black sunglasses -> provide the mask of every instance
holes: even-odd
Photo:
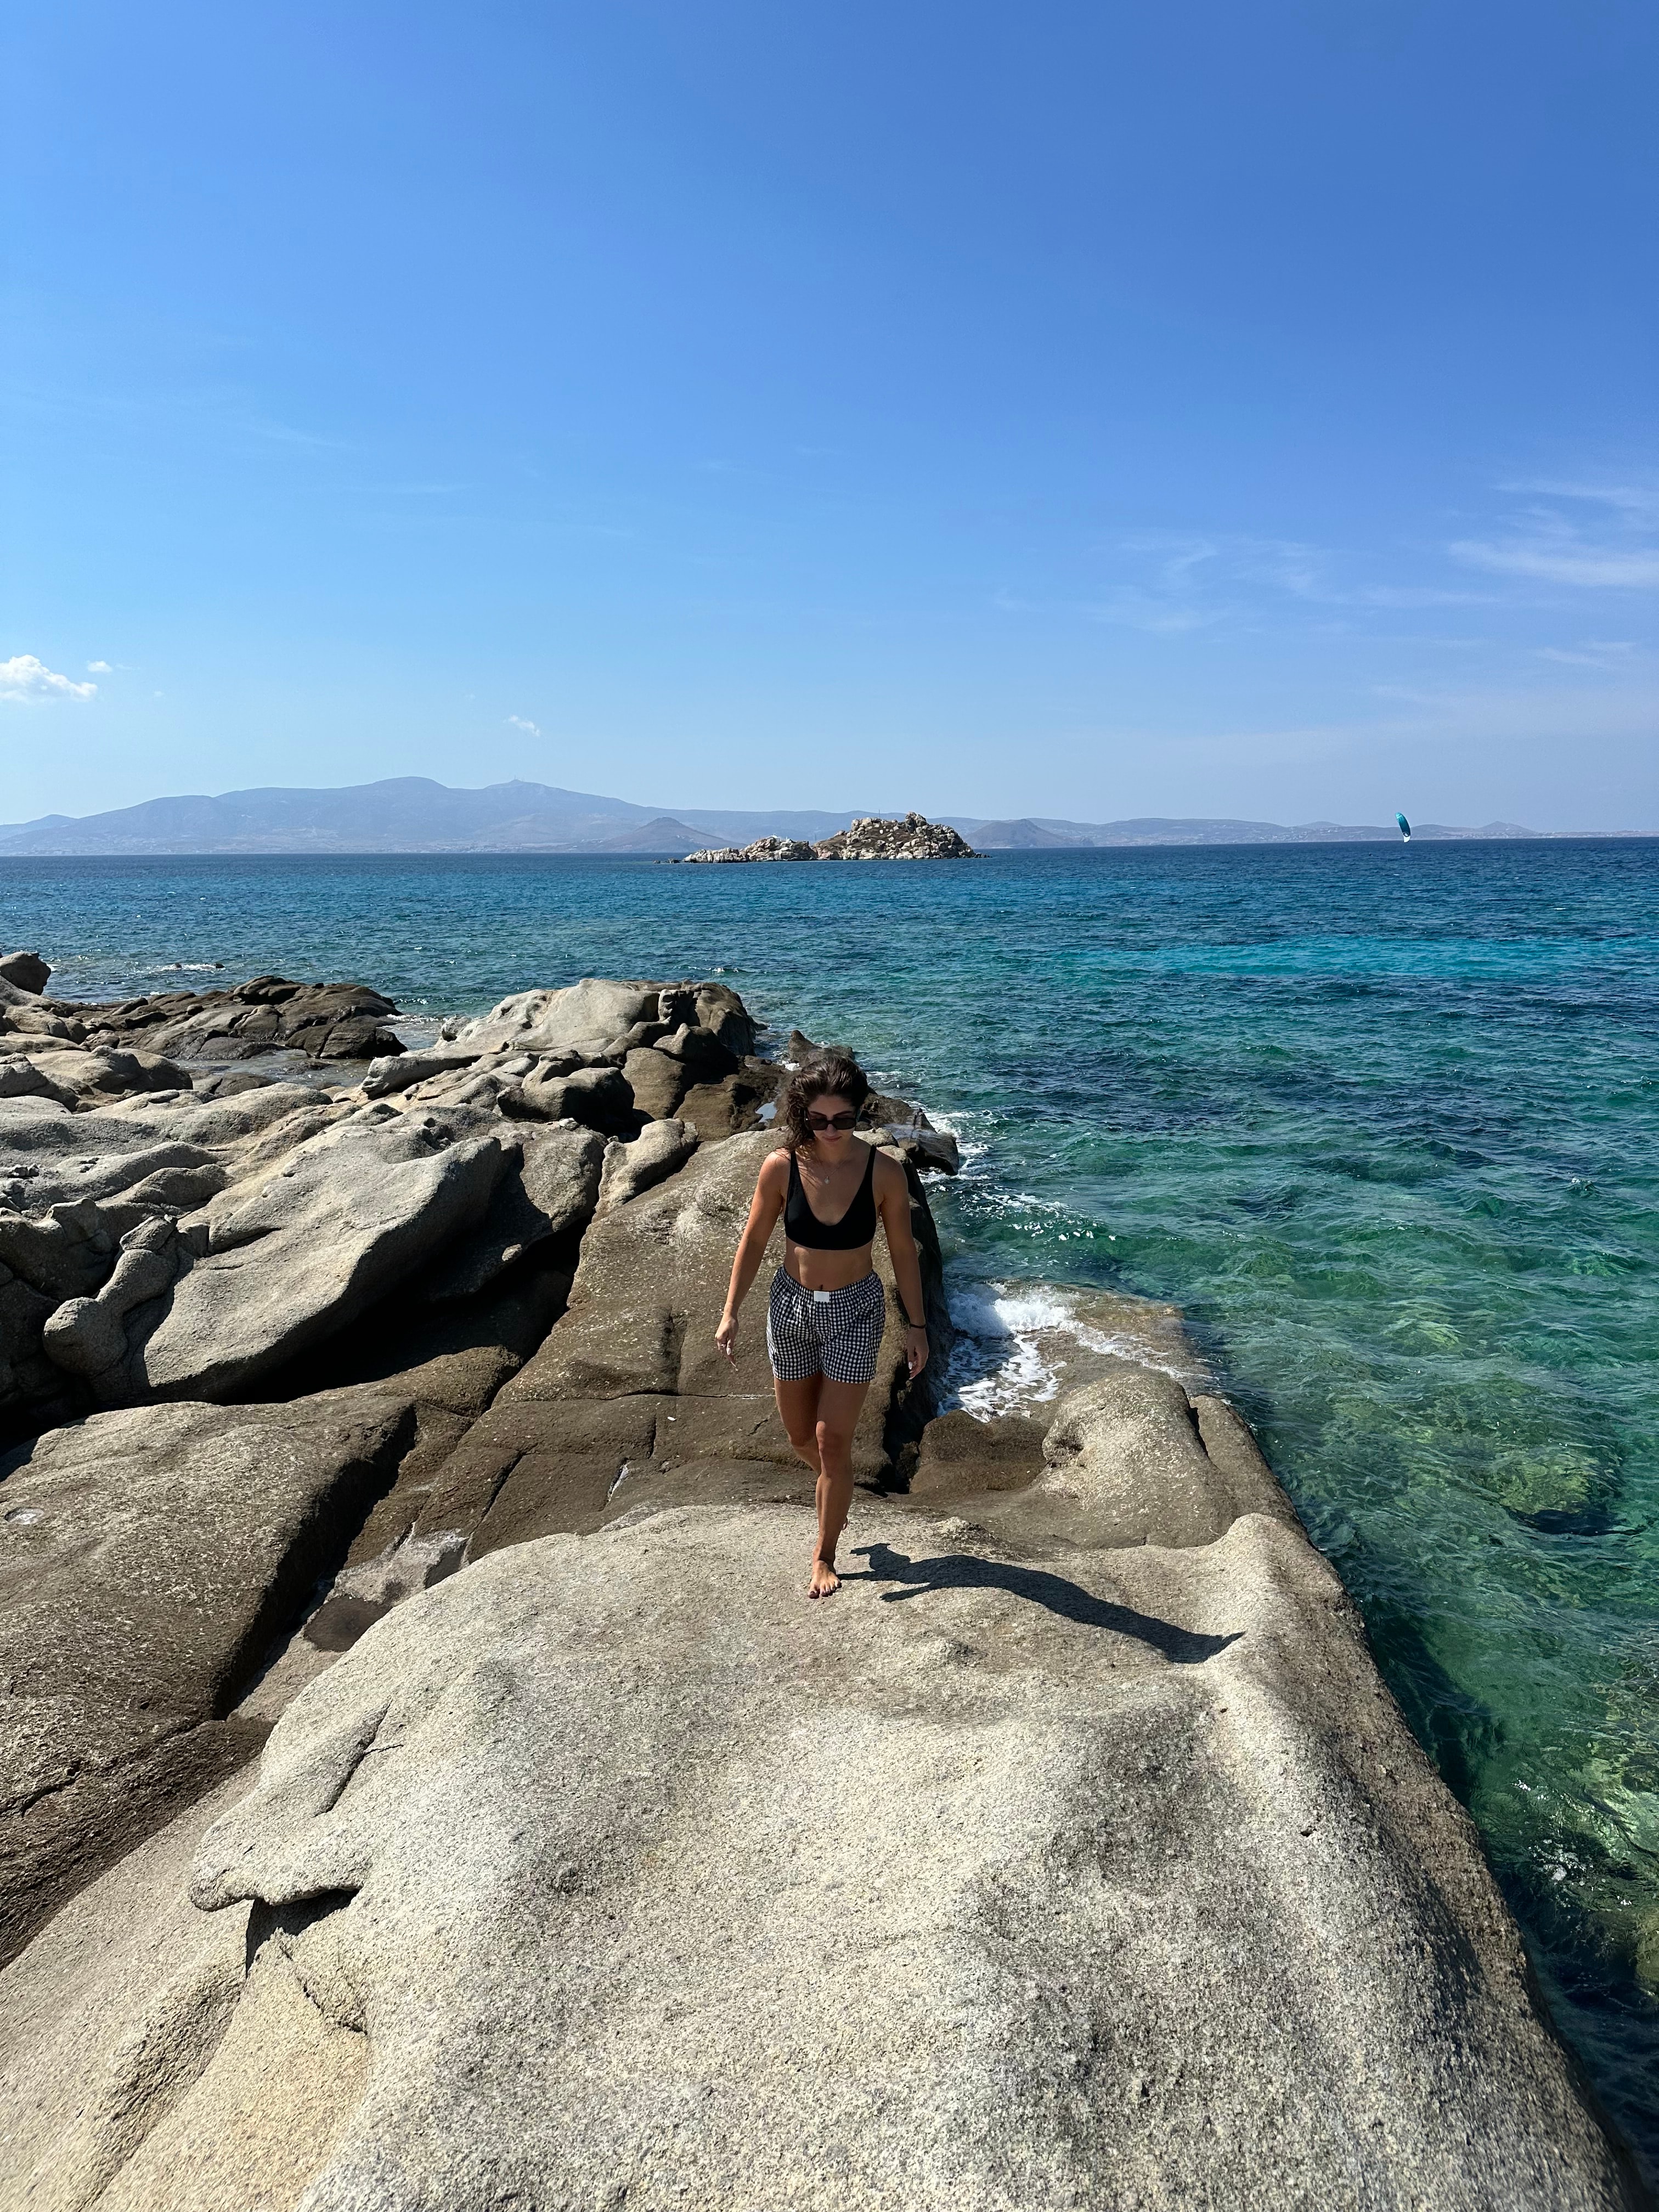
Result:
[[[840,1133],[850,1132],[856,1126],[857,1115],[853,1113],[843,1113],[831,1117],[809,1112],[806,1118],[808,1127],[816,1132],[835,1131]]]

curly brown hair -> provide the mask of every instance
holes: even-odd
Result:
[[[861,1068],[848,1053],[834,1051],[822,1054],[800,1069],[787,1086],[780,1103],[777,1119],[785,1132],[787,1149],[794,1152],[812,1141],[812,1133],[807,1123],[807,1110],[815,1099],[831,1095],[844,1097],[856,1113],[861,1111],[872,1089]]]

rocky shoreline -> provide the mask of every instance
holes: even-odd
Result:
[[[774,836],[761,837],[745,847],[708,848],[684,854],[685,863],[738,863],[980,858],[953,827],[932,823],[915,811],[900,818],[857,817],[847,830],[813,843]]]
[[[278,980],[100,1008],[57,1001],[0,968],[0,2208],[622,2207],[1228,2205],[1614,2208],[1640,2200],[1549,2029],[1473,1829],[1403,1726],[1336,1575],[1308,1543],[1243,1420],[1223,1399],[1122,1358],[1036,1418],[975,1421],[907,1383],[895,1301],[860,1435],[846,1587],[830,1607],[801,1603],[812,1486],[775,1422],[757,1297],[728,1368],[712,1334],[785,1062],[811,1048],[798,1031],[769,1058],[748,1008],[720,982],[602,981],[521,994],[406,1052],[378,994]],[[906,1166],[936,1348],[951,1332],[924,1172],[955,1169],[953,1142],[904,1100],[878,1099],[869,1128]]]

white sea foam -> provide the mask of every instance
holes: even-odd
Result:
[[[1206,1383],[1203,1366],[1173,1309],[1110,1293],[1094,1293],[1047,1283],[1001,1283],[968,1279],[950,1283],[947,1297],[957,1335],[946,1370],[943,1403],[983,1419],[1036,1409],[1094,1377],[1103,1358],[1127,1358],[1174,1375],[1189,1388]]]

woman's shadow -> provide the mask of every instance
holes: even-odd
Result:
[[[1210,1659],[1237,1640],[1241,1632],[1218,1636],[1193,1632],[1094,1595],[1079,1584],[1047,1571],[958,1553],[916,1561],[879,1541],[854,1552],[869,1563],[864,1574],[846,1578],[896,1582],[908,1586],[881,1593],[884,1601],[902,1601],[945,1589],[995,1589],[1031,1602],[1066,1620],[1137,1638],[1175,1664],[1198,1664]]]

